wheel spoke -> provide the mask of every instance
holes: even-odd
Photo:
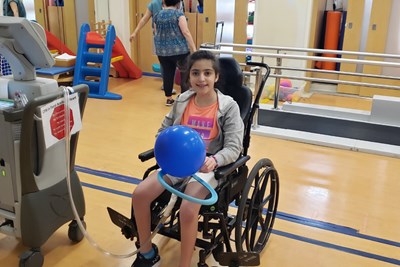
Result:
[[[278,176],[271,161],[267,159],[263,159],[258,161],[251,171],[241,196],[242,198],[238,210],[238,221],[242,220],[242,223],[239,223],[236,228],[236,238],[241,240],[235,240],[237,251],[244,251],[260,253],[263,249],[268,241],[276,214],[279,187]]]

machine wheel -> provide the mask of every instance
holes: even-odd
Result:
[[[41,252],[40,253],[40,249],[32,249],[28,251],[26,251],[20,255],[19,267],[39,267],[43,266],[44,260],[44,258]]]
[[[78,224],[76,220],[72,220],[70,224],[69,223],[68,235],[69,239],[74,242],[79,242],[83,239],[84,235],[82,231],[80,229]],[[85,221],[82,220],[82,223],[85,229],[86,229],[86,225]]]
[[[273,227],[274,221],[276,215],[279,195],[279,177],[277,172],[272,163],[269,159],[260,159],[255,165],[251,171],[247,180],[243,191],[238,209],[235,228],[235,243],[237,252],[253,252],[260,253],[264,248],[268,240]]]

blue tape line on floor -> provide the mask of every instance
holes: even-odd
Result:
[[[400,265],[400,260],[383,256],[363,251],[350,248],[333,244],[301,236],[281,231],[277,230],[272,230],[272,233],[282,236],[301,241],[313,244],[324,247],[329,248],[335,249],[340,251],[365,257],[397,265]]]
[[[321,229],[343,234],[360,238],[372,241],[389,245],[397,247],[400,247],[400,242],[385,239],[367,235],[359,233],[359,231],[353,228],[338,225],[326,222],[311,219],[289,214],[282,212],[277,212],[277,218],[284,220]]]
[[[351,254],[357,255],[373,259],[380,261],[398,265],[400,266],[400,260],[386,257],[379,255],[366,252],[354,249],[325,242],[305,237],[285,232],[277,230],[272,229],[272,233],[278,235],[293,239],[320,246],[334,249]],[[105,187],[95,185],[87,183],[82,183],[82,185],[90,188],[127,197],[131,197],[131,194],[124,192],[107,188]]]
[[[143,179],[133,178],[135,177],[126,176],[109,172],[96,170],[80,166],[75,166],[75,170],[81,172],[97,176],[104,178],[112,179],[113,180],[120,181],[132,184],[137,184],[141,182],[142,180]]]
[[[132,194],[112,189],[111,189],[104,187],[91,184],[83,182],[81,182],[82,185],[87,187],[90,188],[106,192],[123,196],[128,197],[130,198]]]
[[[356,229],[321,221],[277,211],[277,218],[284,220],[293,222],[299,224],[313,227],[329,231],[347,235],[376,242],[397,247],[400,247],[400,242],[385,239],[367,235],[359,233]],[[143,180],[141,179],[103,171],[100,171],[84,167],[79,166],[75,166],[75,170],[86,173],[100,177],[128,183],[133,184],[137,184]],[[231,202],[230,206],[237,208],[238,207]],[[131,197],[131,195],[128,196]]]

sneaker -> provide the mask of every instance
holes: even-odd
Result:
[[[136,259],[131,266],[132,267],[155,267],[160,266],[160,258],[157,246],[154,244],[152,244],[152,246],[155,252],[155,257],[154,255],[153,259],[147,259],[140,253],[137,254],[137,258]]]
[[[173,99],[167,99],[166,102],[166,104],[164,105],[168,106],[172,106],[174,104],[175,100]]]

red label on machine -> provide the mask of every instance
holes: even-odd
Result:
[[[47,148],[53,145],[65,137],[65,108],[64,99],[62,98],[56,100],[41,107],[40,110],[42,120],[43,136],[46,147]],[[69,103],[69,117],[70,125],[69,123],[70,135],[74,134],[79,131],[82,127],[78,98],[78,94],[73,94],[69,96],[68,105]]]
[[[59,140],[60,140],[65,137],[65,107],[63,103],[62,105],[55,107],[51,116],[50,121],[51,134]],[[70,127],[69,126],[71,132],[72,129],[74,124],[74,119],[72,109],[69,109]]]

